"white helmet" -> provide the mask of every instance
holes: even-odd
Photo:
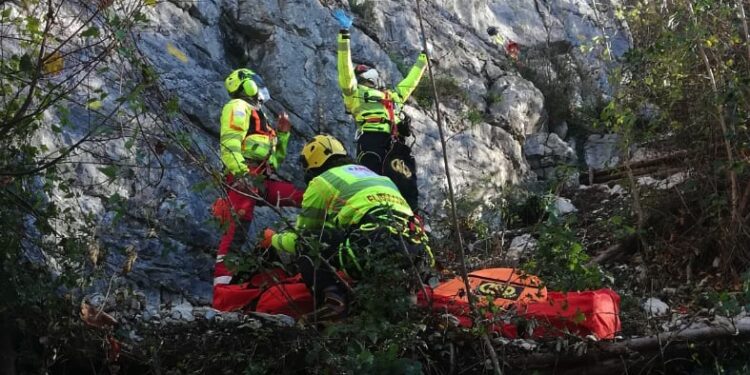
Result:
[[[364,64],[360,64],[355,67],[355,73],[359,81],[363,81],[368,82],[372,85],[376,87],[383,87],[382,81],[379,76],[378,71],[374,68]]]

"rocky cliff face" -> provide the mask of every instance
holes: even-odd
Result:
[[[294,126],[289,160],[278,173],[301,185],[301,174],[294,161],[303,140],[318,132],[329,132],[353,145],[354,127],[344,109],[336,78],[335,38],[338,28],[330,13],[343,2],[327,0],[212,0],[189,2],[169,0],[145,8],[150,25],[137,33],[138,49],[159,76],[160,94],[178,97],[179,111],[170,121],[169,131],[186,136],[194,147],[190,158],[168,143],[157,160],[144,156],[147,150],[132,150],[123,139],[93,147],[73,157],[75,161],[128,161],[154,168],[138,168],[110,183],[106,171],[84,163],[69,171],[71,177],[80,181],[77,200],[55,197],[64,206],[96,217],[99,245],[108,251],[107,263],[110,271],[118,270],[133,250],[139,255],[127,280],[146,292],[149,305],[163,303],[167,295],[184,295],[194,303],[210,302],[210,278],[218,230],[209,217],[209,208],[219,191],[194,189],[211,175],[194,160],[205,160],[214,171],[220,171],[217,142],[219,112],[228,98],[221,85],[226,74],[242,65],[261,73],[274,99],[268,106],[273,111],[287,110]],[[613,16],[618,1],[558,0],[435,0],[422,2],[426,31],[434,49],[436,83],[440,86],[452,171],[459,193],[489,198],[503,186],[534,177],[521,149],[526,135],[545,130],[558,120],[546,112],[544,94],[518,72],[525,71],[554,76],[561,60],[574,69],[575,88],[588,87],[571,93],[577,106],[606,94],[606,62],[594,42],[606,34],[610,54],[621,55],[629,46],[627,31]],[[352,34],[354,59],[377,65],[387,82],[394,85],[422,49],[414,1],[360,0],[352,4],[355,22]],[[446,186],[434,107],[413,99],[406,112],[413,117],[416,136],[414,150],[419,166],[419,183],[425,207],[430,214],[439,216]],[[114,72],[92,77],[83,88],[104,90],[110,94],[103,107],[115,106],[118,90]],[[508,58],[502,47],[492,43],[484,29],[495,25],[505,38],[521,45],[521,63]],[[51,146],[71,144],[77,139],[74,129],[61,134],[40,131],[39,140]],[[143,124],[151,145],[162,138],[163,128],[154,121]],[[258,210],[254,231],[273,221],[276,215],[264,208]],[[116,214],[112,194],[125,198],[125,214]],[[90,113],[74,112],[71,119],[85,124]],[[73,14],[80,11],[72,1],[65,10]],[[594,45],[593,51],[583,53],[581,47]]]

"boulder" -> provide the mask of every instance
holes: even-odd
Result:
[[[489,120],[491,124],[500,126],[514,134],[522,136],[542,131],[546,128],[546,113],[544,109],[544,96],[532,83],[518,76],[509,75],[498,78],[490,88],[488,94],[493,100],[489,107]]]
[[[553,208],[555,213],[559,216],[563,216],[572,213],[576,212],[579,210],[571,203],[570,199],[565,198],[561,197],[555,197],[553,204]]]
[[[537,240],[530,234],[525,234],[513,238],[507,252],[506,258],[510,265],[518,264],[520,260],[525,258],[534,251],[537,249]]]
[[[585,160],[588,167],[598,170],[610,168],[615,166],[620,162],[622,155],[619,144],[620,138],[618,134],[592,134],[587,139],[584,145],[585,155]]]
[[[528,161],[530,166],[540,179],[552,179],[560,177],[557,168],[560,166],[574,166],[577,158],[574,149],[572,148],[555,133],[546,133],[542,132],[529,135],[526,139],[524,146],[524,153]]]
[[[642,305],[643,310],[651,317],[659,317],[667,315],[669,311],[669,306],[665,303],[659,299],[654,297],[646,299]]]
[[[564,140],[568,132],[568,125],[566,121],[561,121],[552,127],[552,132],[558,135],[559,139],[560,138]],[[573,144],[570,146],[574,148]]]

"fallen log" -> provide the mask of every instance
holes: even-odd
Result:
[[[682,162],[687,155],[687,151],[682,150],[655,158],[631,163],[630,166],[636,176],[652,173],[664,167]],[[590,170],[580,175],[580,182],[589,184],[606,182],[623,178],[627,175],[625,166],[618,166],[612,168],[601,170]],[[677,168],[671,167],[670,170],[675,169],[679,171],[683,168]]]
[[[603,363],[614,358],[625,358],[639,354],[644,354],[655,351],[667,352],[674,343],[697,342],[719,339],[747,339],[750,335],[750,318],[744,318],[732,324],[726,324],[686,329],[674,332],[666,332],[655,335],[630,339],[619,342],[602,342],[594,344],[586,353],[580,356],[568,352],[552,353],[536,353],[508,360],[507,362],[514,368],[535,369],[542,369],[554,366],[559,367],[577,367]]]
[[[687,168],[679,167],[666,168],[665,166],[652,166],[652,167],[633,169],[633,177],[639,177],[649,175],[657,175],[666,177],[673,174],[685,171]],[[625,171],[617,171],[606,174],[595,174],[592,180],[594,184],[600,184],[624,179],[628,177],[627,172]]]

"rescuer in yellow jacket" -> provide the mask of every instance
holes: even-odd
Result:
[[[373,67],[365,64],[353,65],[351,58],[350,36],[349,29],[352,19],[338,9],[334,14],[341,27],[337,39],[337,60],[338,78],[347,112],[352,114],[357,128],[357,162],[380,174],[391,178],[413,210],[418,210],[418,198],[416,164],[410,149],[405,143],[404,139],[411,135],[410,120],[402,111],[404,104],[419,84],[427,65],[427,56],[424,52],[420,54],[404,79],[396,85],[394,90],[387,89],[377,70]]]
[[[253,218],[254,208],[258,202],[281,206],[300,206],[302,198],[302,192],[296,189],[291,183],[273,178],[274,172],[285,158],[291,125],[285,112],[278,117],[277,126],[278,132],[272,128],[261,107],[264,100],[268,99],[268,94],[259,75],[249,69],[236,69],[225,79],[225,87],[232,99],[223,107],[220,122],[220,154],[224,169],[227,187],[227,198],[218,198],[213,207],[214,214],[223,223],[224,231],[220,241],[214,272],[214,307],[223,310],[234,304],[235,297],[231,288],[232,274],[224,264],[224,257],[231,251],[237,251],[247,240],[246,235],[249,225]]]
[[[298,265],[304,280],[313,291],[318,302],[325,302],[324,306],[332,315],[339,316],[346,311],[345,295],[335,274],[328,268],[314,266],[321,263],[309,257],[303,238],[306,234],[314,238],[322,238],[330,247],[321,251],[320,256],[355,279],[367,276],[361,274],[366,259],[361,259],[359,252],[376,242],[379,248],[401,253],[405,250],[416,259],[433,261],[425,234],[414,220],[413,212],[394,184],[389,178],[376,174],[366,167],[353,163],[342,144],[332,136],[318,135],[305,145],[300,158],[308,185],[303,197],[302,206],[293,231],[275,233],[269,229],[265,231],[262,246],[275,248],[280,251],[300,254]]]

